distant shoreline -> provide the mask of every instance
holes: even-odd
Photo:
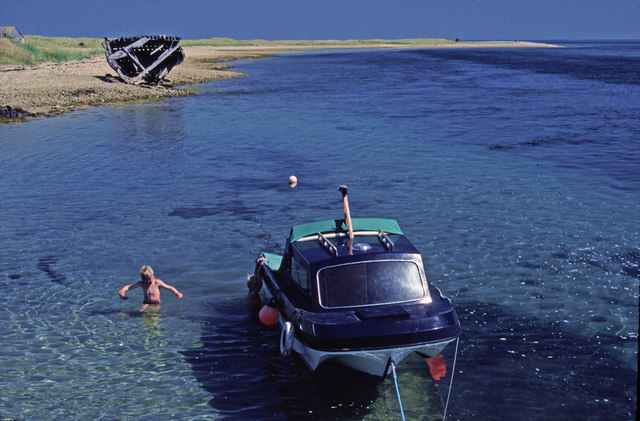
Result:
[[[0,123],[22,121],[29,118],[61,114],[88,107],[154,100],[161,98],[197,94],[197,89],[190,89],[184,86],[247,75],[230,70],[227,63],[236,60],[261,58],[276,54],[308,50],[335,49],[404,49],[447,48],[553,48],[558,46],[550,44],[517,41],[428,43],[424,44],[386,43],[289,45],[231,45],[223,46],[189,45],[193,42],[184,41],[185,61],[173,69],[168,75],[169,83],[159,87],[137,86],[125,84],[115,74],[102,54],[84,60],[61,63],[46,63],[36,66],[1,66],[0,71],[0,107],[24,110],[30,117],[18,119],[0,118]]]

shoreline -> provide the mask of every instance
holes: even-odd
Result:
[[[102,55],[79,61],[60,63],[45,63],[35,67],[15,66],[3,66],[0,70],[0,107],[27,112],[29,116],[18,118],[0,118],[0,123],[19,122],[39,117],[57,115],[94,106],[123,104],[140,101],[151,101],[164,98],[197,94],[196,90],[181,87],[216,80],[248,76],[231,69],[230,61],[263,58],[278,54],[310,50],[337,49],[414,49],[437,48],[556,48],[556,45],[514,41],[495,42],[442,44],[410,44],[333,45],[233,46],[182,46],[186,59],[169,73],[167,82],[160,86],[146,86],[130,85],[121,81]]]

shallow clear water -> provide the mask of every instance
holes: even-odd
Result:
[[[0,417],[27,419],[72,418],[127,419],[170,417],[185,419],[398,419],[399,410],[392,379],[379,383],[333,366],[311,375],[296,361],[279,357],[277,330],[262,326],[245,308],[246,279],[260,250],[280,252],[291,224],[342,216],[338,184],[348,184],[353,217],[394,217],[423,254],[429,278],[455,303],[463,326],[449,410],[453,419],[634,419],[637,387],[640,178],[639,43],[568,43],[568,48],[549,50],[317,51],[235,64],[251,77],[203,84],[200,96],[127,106],[98,108],[0,128],[0,290],[3,295],[0,360]],[[450,374],[438,383],[431,379],[425,361],[413,356],[398,367],[400,389],[407,419],[441,419]],[[181,301],[165,290],[161,310],[138,314],[142,295],[135,289],[119,300],[115,290],[135,281],[142,264],[153,265],[157,276],[185,293]],[[286,185],[291,173],[299,177],[296,189]],[[454,359],[451,345],[446,356],[449,370]]]

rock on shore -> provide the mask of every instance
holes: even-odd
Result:
[[[19,108],[13,108],[10,106],[0,106],[0,118],[14,119],[23,118],[31,115],[27,112]]]

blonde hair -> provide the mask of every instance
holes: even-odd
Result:
[[[153,270],[150,266],[144,265],[140,270],[140,275],[143,280],[153,279],[154,274]]]

